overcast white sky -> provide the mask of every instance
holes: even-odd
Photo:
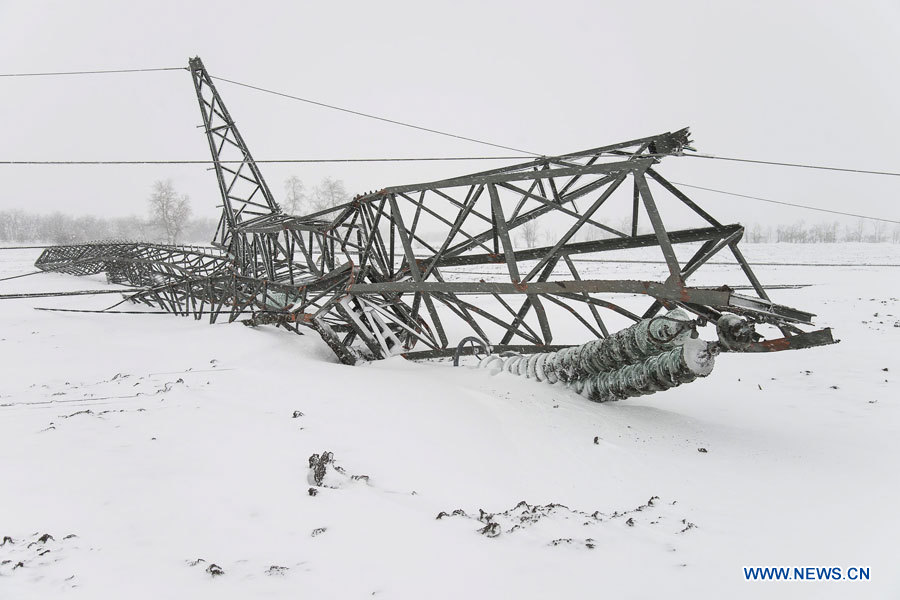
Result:
[[[212,74],[418,124],[551,155],[691,126],[697,150],[711,154],[900,171],[900,5],[896,1],[844,2],[504,2],[113,2],[49,2],[0,0],[0,72],[14,72],[185,66],[189,56],[200,55]],[[189,73],[178,72],[41,78],[0,78],[0,160],[205,159],[208,153]],[[499,154],[503,151],[335,112],[221,83],[218,87],[256,158],[298,158]],[[0,166],[0,209],[19,207],[38,212],[61,210],[77,214],[142,214],[154,179],[172,178],[177,188],[191,196],[196,214],[217,215],[215,177],[202,166],[116,167]],[[781,200],[900,219],[900,178],[840,174],[682,158],[666,159],[659,170],[673,180]],[[490,168],[483,163],[403,164],[262,166],[271,188],[279,196],[286,176],[296,173],[310,186],[326,175],[343,179],[352,193]],[[820,221],[830,217],[691,190],[689,194],[723,221]]]

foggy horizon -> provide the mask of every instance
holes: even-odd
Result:
[[[0,45],[6,57],[4,73],[185,66],[189,56],[202,56],[210,74],[387,118],[550,155],[691,127],[695,149],[705,154],[889,171],[900,157],[891,132],[897,128],[898,86],[883,75],[896,71],[900,45],[890,30],[900,11],[889,3],[873,3],[867,12],[839,6],[772,3],[759,8],[693,3],[675,8],[664,3],[605,6],[574,2],[566,7],[577,17],[558,27],[523,17],[533,11],[482,7],[474,18],[464,3],[435,9],[425,23],[416,17],[415,4],[382,4],[345,10],[326,6],[271,5],[267,10],[239,11],[236,4],[161,4],[145,12],[107,3],[1,5]],[[0,160],[210,160],[194,92],[187,71],[0,79],[6,109],[0,121],[8,143]],[[256,159],[282,159],[513,155],[508,151],[418,131],[273,96],[219,81],[217,86]],[[0,166],[5,180],[0,208],[116,217],[142,213],[153,182],[165,178],[191,197],[196,216],[217,216],[218,192],[210,165],[109,166]],[[658,170],[672,181],[896,220],[900,209],[884,200],[898,188],[897,178],[673,157],[663,159]],[[343,180],[350,195],[394,185],[433,180],[526,161],[522,160],[432,163],[260,164],[277,201],[283,200],[283,180],[295,174],[310,187],[326,176]],[[689,196],[726,222],[774,224],[799,221],[856,220],[685,188]],[[210,10],[216,15],[216,27],[202,25]],[[388,31],[373,26],[390,22]]]

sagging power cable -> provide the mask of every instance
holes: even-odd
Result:
[[[819,170],[833,171],[862,174],[867,174],[891,176],[900,176],[900,172],[883,171],[818,165],[772,161],[721,156],[706,154],[700,154],[693,153],[682,155],[698,158],[767,165]]]
[[[545,155],[531,151],[460,135],[383,117],[293,95],[217,76],[210,75],[212,79],[274,95],[342,112],[427,132],[462,140],[521,153],[537,157]]]
[[[678,182],[672,180],[671,183],[684,187],[696,189],[732,196],[764,202],[798,208],[815,211],[828,213],[896,224],[900,224],[900,221],[884,218],[832,210],[823,208],[775,200],[754,196],[742,194],[711,188]]]
[[[156,72],[164,71],[187,70],[187,67],[164,67],[160,68],[146,68],[124,69],[98,70],[69,71],[47,72],[13,73],[1,73],[0,77],[5,77],[9,78],[16,77],[30,77],[53,76],[80,75],[106,74]]]
[[[218,76],[210,76],[214,79],[235,85],[351,114],[467,141],[510,150],[534,156],[546,156],[544,154],[434,129],[338,106]],[[699,158],[788,167],[865,174],[892,176],[900,176],[899,172],[828,166],[723,156],[708,154],[691,153],[682,155]],[[132,73],[190,70],[186,67],[158,67],[153,68],[113,69],[42,72],[0,73],[0,77],[30,77]],[[113,161],[104,162],[86,161],[8,161],[3,164],[63,164],[151,164],[155,163],[168,164],[182,161]],[[324,160],[292,160],[260,161],[256,162],[357,162],[352,160],[342,159],[326,159]],[[376,160],[392,161],[397,159],[359,159],[358,162]],[[189,164],[200,161],[183,161]],[[441,158],[436,160],[458,160]],[[433,159],[408,159],[412,160],[431,160]]]
[[[397,157],[375,158],[337,158],[315,159],[254,159],[254,163],[353,163],[382,162],[415,162],[438,161],[471,161],[494,160],[522,160],[522,156],[461,156],[459,157]],[[12,160],[6,161],[0,160],[0,165],[170,165],[177,164],[190,165],[194,164],[203,165],[215,164],[215,161],[208,159],[198,159],[196,160]],[[242,164],[243,160],[219,160],[218,164]]]
[[[326,103],[218,76],[210,76],[216,80],[305,103],[413,129],[538,157],[547,155],[522,149],[387,118]],[[864,174],[891,176],[900,176],[900,172],[881,171],[761,160],[692,153],[681,156],[747,163]],[[520,157],[424,157],[417,158],[313,159],[290,159],[256,160],[259,163],[392,162],[454,160],[512,160]],[[900,221],[775,200],[672,181],[677,185],[758,201],[821,212],[896,224]],[[159,161],[0,161],[2,165],[84,165],[177,164],[211,164],[213,161]],[[0,74],[0,77],[21,77],[100,74],[187,70],[184,66],[157,68],[126,69]],[[243,161],[220,161],[238,163]]]

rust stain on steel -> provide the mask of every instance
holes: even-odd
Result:
[[[780,351],[790,349],[792,344],[790,338],[777,338],[779,339],[766,340],[759,343],[759,347],[763,348],[766,351]]]

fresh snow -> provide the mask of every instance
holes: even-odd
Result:
[[[103,308],[117,296],[3,300],[0,315],[0,538],[10,537],[0,547],[0,598],[564,598],[895,598],[900,596],[900,520],[895,512],[900,485],[900,345],[900,268],[761,266],[756,271],[765,284],[805,283],[809,288],[773,290],[774,301],[818,313],[817,324],[833,327],[840,345],[765,355],[720,355],[710,377],[663,393],[615,403],[593,404],[565,388],[445,362],[411,363],[399,357],[354,368],[340,365],[312,331],[302,337],[269,327],[255,329],[164,315],[107,315],[34,311],[35,306]],[[870,244],[807,246],[743,245],[750,262],[900,263],[899,246]],[[742,566],[870,566],[871,581],[746,582]],[[0,293],[106,288],[104,279],[43,274],[0,283]],[[658,276],[660,265],[600,263],[581,274],[603,278]],[[0,251],[0,277],[28,272],[39,251]],[[698,284],[744,283],[738,268],[712,265]],[[322,460],[319,481],[308,465],[314,453]]]

